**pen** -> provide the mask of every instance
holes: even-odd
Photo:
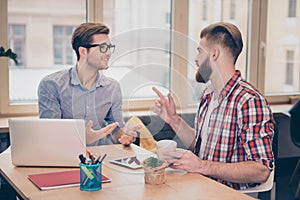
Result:
[[[79,158],[82,164],[87,164],[85,163],[86,159],[82,154],[81,154],[80,153]]]
[[[97,172],[95,172],[96,174],[95,175],[91,169],[90,170],[85,166],[81,166],[81,168],[87,176],[86,177],[83,181],[83,185],[86,185],[88,181],[89,180],[98,182],[97,178],[96,180],[95,177],[96,175],[97,177],[96,173],[97,174]],[[106,156],[106,153],[102,158],[101,161],[102,159],[101,163],[103,160]],[[93,163],[96,164],[97,164],[97,162]],[[101,156],[97,157],[100,158],[100,157]]]
[[[94,164],[95,163],[94,160],[95,159],[93,155],[89,150],[88,152],[87,152],[89,157],[91,161],[91,164]]]
[[[102,162],[107,155],[108,154],[104,154],[102,158],[100,159],[99,163],[103,163]]]
[[[99,155],[95,161],[95,165],[96,164],[98,163],[101,156]]]

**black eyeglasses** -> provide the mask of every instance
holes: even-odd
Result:
[[[89,48],[95,47],[99,46],[99,49],[101,53],[106,53],[108,50],[109,48],[112,54],[113,53],[115,49],[115,45],[104,43],[100,43],[102,44],[95,44],[85,45],[81,45],[82,47]]]

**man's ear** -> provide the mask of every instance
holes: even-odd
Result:
[[[87,55],[87,48],[85,48],[81,46],[78,48],[78,50],[80,57],[86,57]]]
[[[215,61],[217,60],[220,54],[220,49],[219,48],[215,48],[212,53],[212,60]]]

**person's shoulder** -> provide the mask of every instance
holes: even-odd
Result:
[[[42,82],[58,82],[63,79],[69,78],[69,74],[70,68],[66,69],[65,69],[54,72],[45,76],[42,80]]]
[[[245,91],[245,93],[251,96],[259,96],[261,97],[262,95],[256,87],[251,84],[251,83],[243,79],[242,79],[239,84],[241,88]]]
[[[243,79],[239,82],[239,88],[240,88],[238,93],[243,96],[243,98],[239,98],[244,100],[244,104],[247,101],[252,100],[259,101],[264,105],[268,105],[266,98],[264,96],[257,88],[247,81]]]
[[[105,76],[107,75],[102,74],[101,77],[102,80],[101,81],[106,85],[119,85],[119,82],[113,78],[111,77]]]

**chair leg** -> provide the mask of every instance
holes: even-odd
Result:
[[[299,158],[295,169],[294,170],[289,182],[289,185],[291,185],[298,171],[298,169],[300,165],[300,160]]]

